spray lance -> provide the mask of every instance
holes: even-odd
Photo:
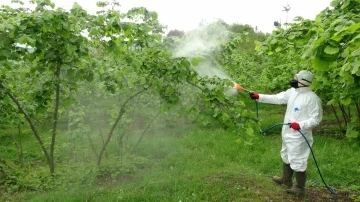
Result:
[[[314,153],[307,139],[304,135],[301,130],[298,130],[298,131],[302,136],[305,140],[308,146],[309,147],[313,158],[319,174],[325,186],[332,194],[336,194],[336,192],[335,188],[327,184],[324,179],[322,175]],[[234,85],[233,88],[240,91],[245,91],[249,93],[253,93],[254,91],[249,90],[234,82],[233,81]],[[260,130],[261,133],[264,133],[277,126],[288,125],[290,125],[290,123],[278,123],[280,124],[276,124],[264,130]],[[259,118],[258,115],[258,103],[255,99],[256,107],[257,118]]]
[[[251,91],[247,89],[246,89],[240,85],[234,82],[232,83],[234,83],[234,87],[232,88],[236,88],[235,89],[240,91],[243,90],[249,93],[252,93],[254,91]]]

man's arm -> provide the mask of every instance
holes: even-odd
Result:
[[[294,89],[291,88],[286,91],[284,91],[280,93],[272,95],[260,94],[259,93],[259,97],[258,101],[263,103],[276,104],[286,104],[289,98],[291,93],[292,93]]]

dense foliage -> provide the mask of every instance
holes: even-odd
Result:
[[[271,74],[265,72],[264,76],[274,83],[278,83],[280,77],[277,75],[287,75],[289,79],[293,73],[301,69],[307,69],[313,71],[315,78],[312,88],[320,94],[324,103],[332,107],[337,118],[335,106],[339,107],[344,121],[347,127],[347,137],[351,139],[360,140],[359,129],[360,118],[359,91],[359,49],[360,23],[358,15],[360,7],[360,2],[355,0],[335,0],[331,2],[332,8],[327,8],[317,15],[316,20],[309,20],[299,17],[287,30],[281,29],[276,30],[263,44],[258,44],[257,49],[273,61],[277,61],[269,67]],[[341,120],[338,118],[339,124],[341,128]]]
[[[2,183],[12,191],[24,189],[42,189],[52,187],[55,183],[44,176],[39,183],[29,184],[23,181],[27,172],[27,166],[35,166],[33,157],[41,164],[47,163],[51,176],[61,178],[66,172],[56,173],[55,164],[70,162],[96,164],[89,168],[100,168],[100,175],[113,172],[106,169],[119,162],[127,162],[119,167],[142,165],[133,153],[145,133],[159,115],[171,122],[180,115],[185,116],[186,122],[221,127],[236,131],[245,130],[248,137],[254,136],[257,123],[255,115],[245,108],[245,104],[236,97],[224,93],[234,85],[229,79],[214,77],[203,77],[193,68],[207,60],[216,48],[212,46],[206,54],[195,57],[187,57],[174,54],[168,44],[162,41],[163,28],[158,22],[156,13],[143,8],[134,8],[125,13],[119,11],[117,2],[98,2],[99,10],[95,15],[89,13],[76,4],[68,11],[57,7],[49,0],[35,0],[33,8],[2,6],[0,11],[1,19],[0,65],[1,123],[6,130],[18,133],[17,137],[13,136],[15,142],[18,146],[19,159],[13,161],[14,153],[1,159]],[[147,127],[141,127],[143,134],[134,148],[129,148],[125,142],[126,136],[139,129],[137,124],[145,121]],[[21,140],[33,141],[24,135],[23,131],[34,136],[38,146],[34,146],[31,151],[21,146]],[[211,25],[202,27],[210,35],[215,30]],[[18,171],[14,165],[27,165]],[[238,136],[242,139],[248,141],[246,136]],[[14,125],[18,130],[10,130]],[[39,156],[43,153],[45,161]],[[37,150],[40,145],[41,151]]]

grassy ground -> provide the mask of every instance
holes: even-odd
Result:
[[[11,201],[130,201],[183,201],[305,201],[360,201],[360,169],[359,148],[351,147],[347,141],[333,138],[331,134],[314,134],[314,151],[325,181],[337,189],[337,194],[333,195],[325,188],[317,171],[312,157],[309,158],[308,170],[307,193],[304,197],[291,196],[285,193],[285,187],[274,185],[269,177],[281,173],[281,161],[279,155],[281,145],[280,128],[275,128],[265,135],[259,134],[252,140],[252,144],[245,144],[239,140],[241,133],[235,133],[220,129],[209,127],[200,127],[192,125],[179,125],[178,127],[161,130],[151,130],[137,150],[137,154],[149,159],[150,164],[128,174],[120,175],[115,177],[105,176],[100,177],[90,185],[78,185],[64,186],[56,190],[45,192],[35,192],[29,191],[21,193],[3,195],[0,199]],[[281,123],[285,107],[261,104],[259,116],[262,120],[262,128],[264,129],[276,123]],[[134,145],[138,138],[135,134],[128,141]],[[324,131],[325,125],[319,127],[316,131]],[[249,107],[255,109],[254,103],[248,103]]]

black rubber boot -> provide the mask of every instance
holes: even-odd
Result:
[[[294,171],[291,169],[290,164],[287,164],[283,163],[283,173],[281,177],[275,176],[272,178],[274,182],[281,185],[285,185],[289,188],[293,186],[292,179],[292,178]]]
[[[307,175],[305,170],[304,172],[296,172],[296,184],[291,187],[291,188],[287,190],[287,193],[295,194],[300,195],[304,195],[305,193],[305,187],[306,179]]]

